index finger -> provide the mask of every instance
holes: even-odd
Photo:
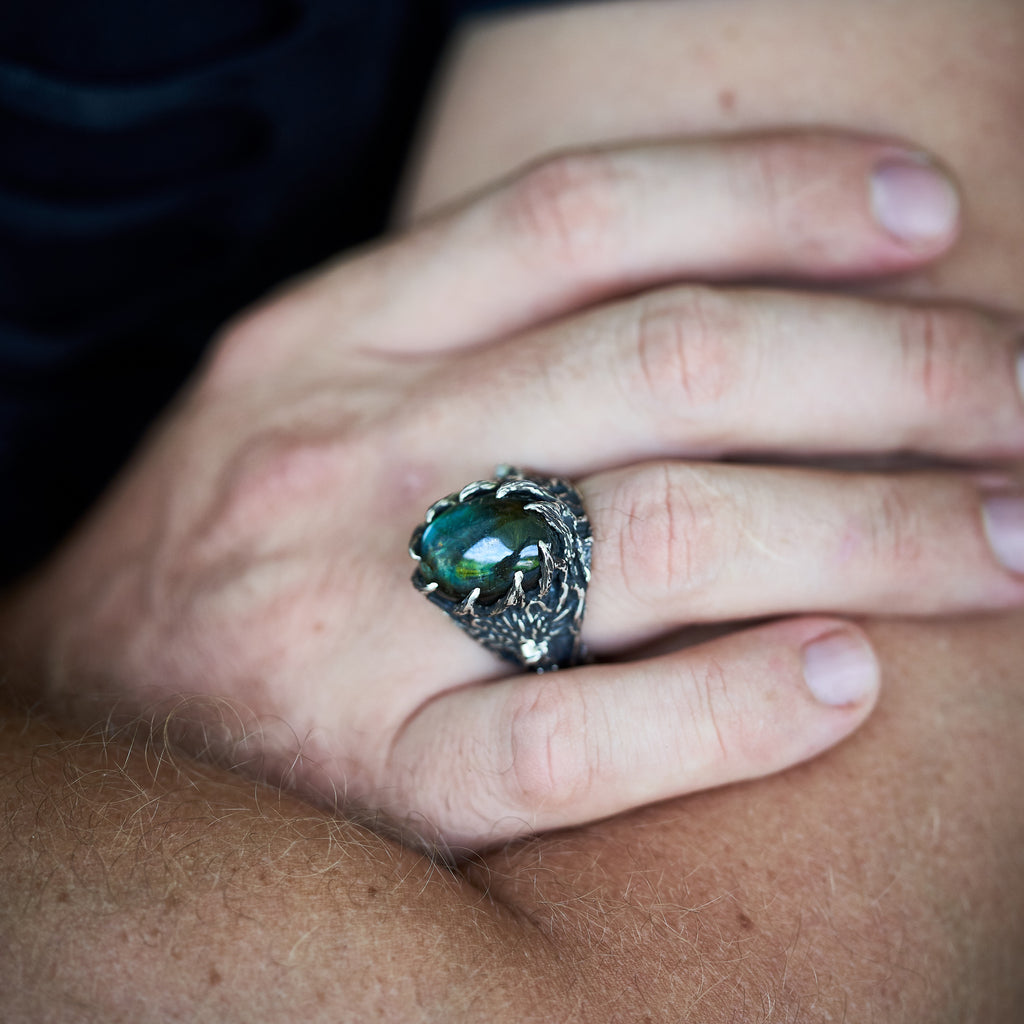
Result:
[[[820,133],[794,133],[680,142],[675,141],[563,154],[543,160],[457,208],[440,214],[403,236],[313,278],[298,291],[319,335],[374,351],[419,353],[448,350],[492,339],[602,299],[673,280],[742,280],[784,277],[805,280],[855,279],[909,270],[936,258],[953,244],[958,228],[959,206],[956,189],[944,172],[917,152],[884,140]]]

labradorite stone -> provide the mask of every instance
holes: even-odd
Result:
[[[477,600],[482,604],[492,603],[504,596],[512,585],[516,571],[524,572],[523,587],[527,590],[538,582],[542,568],[538,541],[554,544],[554,533],[541,516],[525,510],[523,501],[507,498],[500,500],[489,494],[475,496],[437,515],[423,532],[420,545],[420,572],[425,581],[438,583],[438,593],[459,601],[479,586],[481,592]]]

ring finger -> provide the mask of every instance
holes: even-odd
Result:
[[[806,469],[670,462],[602,473],[579,484],[595,533],[592,575],[584,637],[596,653],[609,653],[686,624],[812,611],[891,614],[932,614],[1006,606],[1024,599],[1024,565],[1005,508],[1020,505],[1004,491],[988,492],[962,473],[856,474]]]

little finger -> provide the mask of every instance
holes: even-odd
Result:
[[[525,833],[580,824],[661,799],[774,772],[816,755],[853,731],[869,713],[877,694],[880,673],[871,646],[861,630],[839,621],[811,617],[763,626],[650,660],[621,665],[594,665],[537,676],[517,677],[447,693],[418,710],[394,741],[379,801],[391,815],[408,821],[430,841],[439,840],[454,849],[483,847]]]

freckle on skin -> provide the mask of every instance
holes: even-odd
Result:
[[[209,985],[214,986],[219,984],[223,981],[221,973],[214,967],[211,967],[209,974]]]
[[[717,98],[720,109],[725,112],[734,112],[736,105],[736,94],[734,90],[730,89],[723,89],[719,91]]]

